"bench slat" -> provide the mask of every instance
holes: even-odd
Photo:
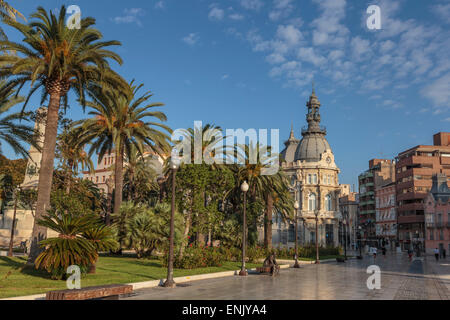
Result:
[[[46,300],[85,300],[115,296],[131,293],[133,292],[133,285],[122,285],[112,284],[114,285],[96,286],[92,287],[88,287],[81,289],[65,290],[51,291],[46,293]]]

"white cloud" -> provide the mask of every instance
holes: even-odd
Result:
[[[362,58],[365,54],[370,52],[370,43],[368,40],[360,38],[359,36],[352,38],[350,45],[351,45],[352,53],[354,57],[358,60]]]
[[[285,62],[286,60],[284,56],[278,53],[273,53],[266,57],[266,60],[271,64],[277,64]]]
[[[246,9],[251,10],[258,10],[264,5],[263,1],[259,0],[240,0],[240,4]]]
[[[314,3],[318,4],[322,12],[319,17],[312,21],[311,26],[314,27],[313,34],[313,45],[336,45],[341,46],[345,44],[346,36],[349,32],[348,30],[341,22],[345,16],[346,2],[345,0],[313,0]]]
[[[274,5],[274,9],[269,13],[269,19],[273,20],[274,21],[279,20],[279,19],[288,17],[292,11],[293,11],[294,7],[292,3],[292,0],[275,0],[273,1]]]
[[[222,75],[221,79],[224,80],[228,79],[229,78],[229,74],[225,74],[223,75]]]
[[[182,41],[191,46],[193,46],[199,41],[200,37],[199,38],[198,33],[191,33],[183,38],[182,37]]]
[[[139,18],[140,17],[145,15],[145,11],[141,8],[126,8],[123,15],[112,18],[113,21],[117,24],[123,24],[121,23],[130,24],[134,23],[142,27],[142,23]]]
[[[438,4],[434,6],[431,8],[434,13],[445,22],[449,24],[450,24],[450,3],[446,3],[448,4]]]
[[[165,8],[165,4],[164,1],[158,1],[157,3],[156,1],[154,8],[157,9],[163,9]]]
[[[277,30],[276,34],[278,38],[285,41],[289,46],[293,46],[297,45],[302,38],[302,34],[296,27],[292,25],[288,25],[286,26],[280,25]]]
[[[450,73],[448,73],[443,76],[437,79],[433,82],[421,90],[421,94],[425,97],[429,99],[433,102],[435,106],[450,109]]]
[[[224,17],[224,10],[217,7],[212,7],[208,15],[208,18],[211,20],[222,20]]]
[[[230,14],[229,17],[230,19],[235,20],[243,20],[244,18],[245,17],[241,14],[237,13],[232,13],[234,14]]]
[[[311,63],[315,66],[319,66],[325,63],[326,59],[322,56],[321,55],[316,53],[313,47],[303,47],[299,49],[298,53],[298,57],[302,60]]]

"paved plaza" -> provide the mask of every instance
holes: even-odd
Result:
[[[138,290],[131,296],[122,299],[148,300],[157,299],[166,300],[229,300],[233,299],[242,300],[287,299],[292,300],[309,299],[368,300],[427,300],[450,300],[450,259],[436,262],[433,257],[428,257],[424,260],[416,259],[410,262],[405,254],[388,254],[385,259],[382,255],[375,259],[366,255],[363,260],[350,259],[345,263],[330,262],[317,265],[305,265],[300,269],[284,269],[278,277],[251,274],[247,277],[235,276],[196,281],[180,284],[176,289],[170,289],[158,287]],[[369,290],[366,285],[369,275],[366,271],[369,265],[378,265],[381,270],[381,289]]]

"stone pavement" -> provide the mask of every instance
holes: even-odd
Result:
[[[398,299],[402,300],[423,299],[450,300],[448,282],[444,283],[442,275],[450,275],[450,268],[443,263],[439,266],[432,259],[408,261],[406,254],[388,254],[385,259],[382,255],[375,259],[365,255],[363,260],[350,259],[345,263],[330,262],[317,265],[306,265],[299,269],[288,269],[282,270],[280,275],[274,278],[269,276],[251,274],[246,277],[236,276],[196,281],[180,284],[176,289],[170,289],[158,287],[138,290],[131,296],[122,299],[149,300],[153,299],[170,300],[246,300],[287,299],[291,300],[304,299],[312,299],[365,300],[378,299],[389,300]],[[381,268],[381,290],[368,290],[366,283],[369,276],[366,272],[367,266],[376,264]]]

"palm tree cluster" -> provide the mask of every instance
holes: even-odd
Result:
[[[47,104],[42,150],[37,197],[35,201],[35,216],[29,262],[59,274],[68,263],[80,263],[87,267],[94,266],[99,252],[113,248],[111,234],[115,233],[121,247],[133,248],[141,257],[165,247],[163,239],[168,237],[168,205],[155,203],[170,201],[169,191],[172,172],[169,168],[171,150],[170,135],[172,131],[165,123],[168,117],[158,109],[165,104],[152,102],[153,93],[142,90],[144,85],[126,81],[111,67],[111,62],[122,65],[122,58],[110,48],[121,45],[120,41],[105,41],[101,32],[95,28],[95,19],[88,17],[81,20],[80,29],[69,29],[66,25],[66,8],[62,6],[58,14],[40,7],[23,22],[16,21],[15,16],[23,17],[4,1],[0,1],[0,10],[3,23],[20,33],[22,42],[14,42],[5,37],[0,38],[0,142],[7,142],[19,155],[28,156],[23,143],[39,147],[38,138],[33,128],[25,123],[30,114],[26,109],[31,97],[40,89],[42,104]],[[260,145],[242,145],[234,147],[216,147],[224,141],[213,133],[222,132],[220,127],[208,123],[203,129],[193,128],[185,131],[185,137],[192,139],[199,134],[203,137],[202,154],[205,160],[200,164],[183,164],[177,172],[177,186],[176,199],[179,223],[179,254],[182,255],[186,246],[194,240],[198,245],[211,244],[213,238],[226,241],[230,238],[229,229],[237,240],[236,226],[240,223],[242,206],[240,186],[245,180],[250,184],[248,210],[250,217],[248,227],[254,236],[261,222],[265,230],[265,246],[270,249],[272,212],[276,212],[288,219],[294,210],[286,178],[281,172],[273,175],[264,175],[262,171],[270,165],[262,155],[271,152],[270,148]],[[115,163],[108,168],[112,174],[107,199],[92,182],[79,178],[80,170],[94,171],[92,159],[96,154],[99,160],[110,154],[114,155]],[[62,118],[69,103],[69,92],[74,93],[82,110],[88,109],[86,119],[72,122]],[[233,156],[244,164],[211,164],[209,160],[219,157],[225,158],[228,150],[232,150]],[[156,167],[147,154],[153,155],[165,161],[162,169]],[[57,231],[60,237],[47,239],[47,228]],[[23,101],[21,112],[12,113],[10,108]],[[193,145],[190,154],[182,155],[195,160],[196,156]],[[58,206],[62,199],[74,206]],[[103,223],[91,218],[103,214]],[[272,154],[270,159],[278,162],[278,155]],[[258,156],[256,163],[251,158],[255,151]],[[59,164],[55,170],[55,158]]]

